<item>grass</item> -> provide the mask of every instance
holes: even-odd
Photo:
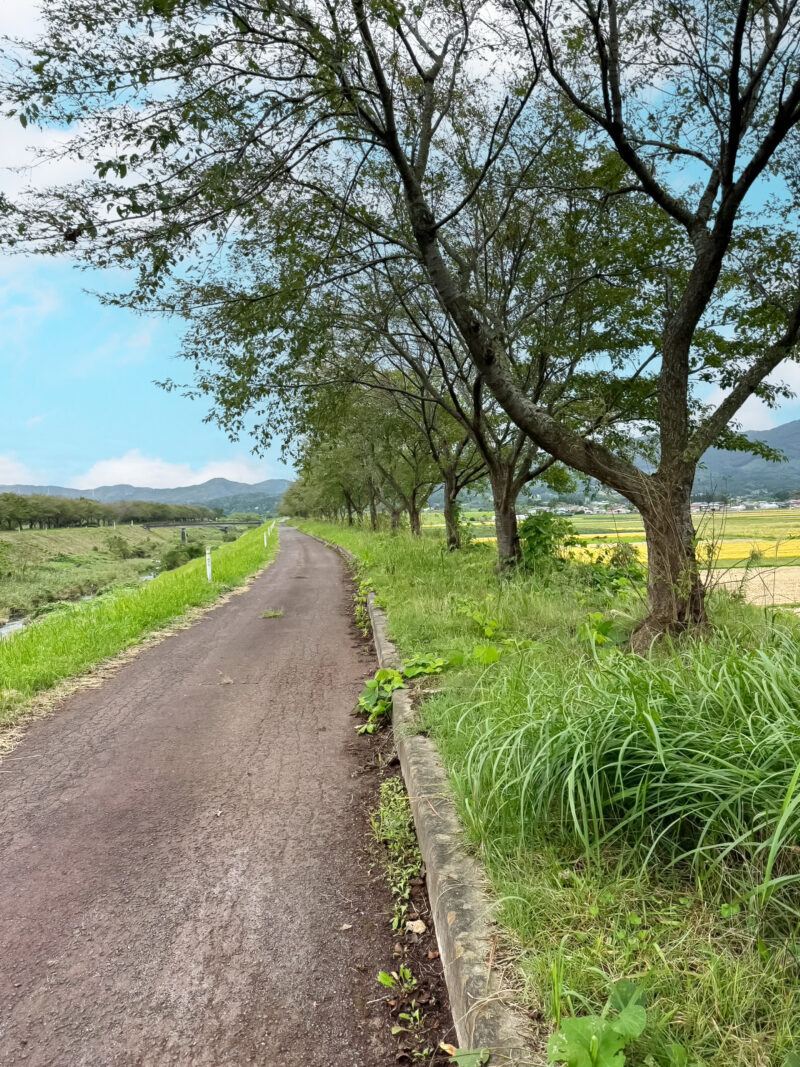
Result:
[[[214,550],[212,560],[213,582],[207,581],[205,559],[197,559],[175,570],[162,573],[148,583],[116,590],[94,600],[74,605],[42,618],[23,630],[0,641],[0,727],[13,724],[37,694],[83,672],[144,638],[149,633],[175,621],[190,609],[211,603],[246,579],[273,558],[277,549],[277,528],[264,548],[263,528],[248,531],[235,542],[222,544]]]
[[[616,979],[634,979],[646,989],[648,1028],[626,1054],[628,1067],[780,1067],[800,1043],[799,837],[800,817],[800,630],[794,616],[749,606],[720,594],[711,599],[715,635],[703,643],[687,639],[645,661],[599,642],[608,631],[597,623],[598,616],[624,634],[644,608],[633,591],[622,599],[585,564],[540,576],[499,580],[493,572],[494,554],[489,546],[452,554],[431,537],[414,545],[409,538],[313,524],[313,531],[351,549],[387,611],[390,633],[404,655],[455,656],[464,665],[443,675],[422,705],[421,726],[433,735],[446,762],[469,837],[486,864],[519,965],[526,1006],[547,1032],[559,1016],[600,1012]],[[488,665],[473,656],[476,648],[495,647],[499,658]]]
[[[157,570],[162,557],[170,548],[180,544],[180,531],[176,529],[156,529],[148,531],[139,526],[121,526],[114,528],[98,527],[0,532],[0,622],[10,618],[35,616],[55,604],[97,594],[138,581]],[[219,544],[224,536],[217,527],[205,527],[189,530],[189,539],[212,544]]]

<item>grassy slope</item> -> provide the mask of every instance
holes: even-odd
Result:
[[[355,552],[388,612],[390,632],[404,654],[469,652],[478,644],[497,643],[504,633],[511,642],[499,662],[486,668],[477,664],[435,679],[437,692],[423,703],[424,724],[436,739],[448,767],[471,839],[483,857],[501,905],[498,914],[517,942],[526,1005],[547,1030],[558,1011],[580,1014],[601,1009],[613,979],[636,978],[648,988],[648,1029],[626,1061],[630,1067],[646,1064],[721,1067],[779,1067],[800,1038],[797,959],[800,947],[785,925],[770,925],[746,904],[737,912],[731,887],[716,879],[700,880],[685,870],[650,864],[645,871],[641,857],[616,844],[592,862],[571,836],[524,820],[525,803],[503,819],[487,798],[495,784],[504,800],[515,791],[502,776],[520,714],[535,722],[539,688],[550,704],[593,670],[577,632],[590,611],[610,608],[607,598],[575,589],[558,577],[546,587],[524,578],[500,582],[494,575],[491,549],[451,555],[431,538],[413,546],[409,540],[319,524],[301,524]],[[765,637],[766,615],[722,601],[716,614],[730,634],[710,651],[722,664],[733,652],[757,648]],[[500,632],[489,639],[473,616],[498,623]]]
[[[55,602],[78,599],[133,582],[154,571],[164,550],[180,541],[180,531],[176,529],[155,529],[149,532],[138,526],[120,526],[116,528],[98,527],[49,530],[0,531],[0,622],[12,617],[28,616]],[[189,530],[189,539],[220,543],[222,532],[213,526]],[[120,538],[133,550],[144,553],[140,558],[122,559],[109,545],[111,538]]]
[[[213,582],[207,582],[204,558],[194,560],[182,567],[163,573],[148,583],[116,590],[92,601],[80,603],[44,617],[23,631],[0,641],[0,726],[8,726],[17,720],[33,696],[68,678],[76,676],[105,659],[136,643],[148,634],[184,615],[189,609],[211,603],[223,593],[240,584],[274,557],[278,542],[277,527],[265,549],[263,527],[249,531],[236,541],[220,545],[213,553]]]

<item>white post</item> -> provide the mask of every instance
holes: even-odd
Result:
[[[267,531],[265,530],[263,535],[264,539],[264,546],[266,549],[267,545]]]
[[[212,573],[211,552],[211,548],[207,546],[206,549],[206,565],[207,579],[210,583],[212,580]]]

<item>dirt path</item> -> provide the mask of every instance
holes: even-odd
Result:
[[[120,1064],[265,1065],[271,1067],[371,1067],[393,1062],[380,1006],[368,1004],[381,993],[374,976],[387,963],[387,897],[363,860],[366,746],[356,738],[350,713],[363,680],[374,669],[352,624],[348,589],[339,559],[332,551],[292,530],[283,530],[279,559],[250,589],[168,640],[144,652],[99,689],[78,693],[52,716],[33,724],[22,742],[0,765],[0,1063],[67,1067]],[[262,619],[268,609],[283,609],[283,618]]]
[[[730,569],[719,580],[719,586],[733,591],[742,591],[749,602],[759,605],[800,605],[800,566],[789,565],[780,567],[753,568],[748,571]]]

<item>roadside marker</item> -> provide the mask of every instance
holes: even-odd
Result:
[[[207,579],[210,583],[212,580],[212,572],[211,553],[211,549],[208,545],[206,548],[206,565]]]

